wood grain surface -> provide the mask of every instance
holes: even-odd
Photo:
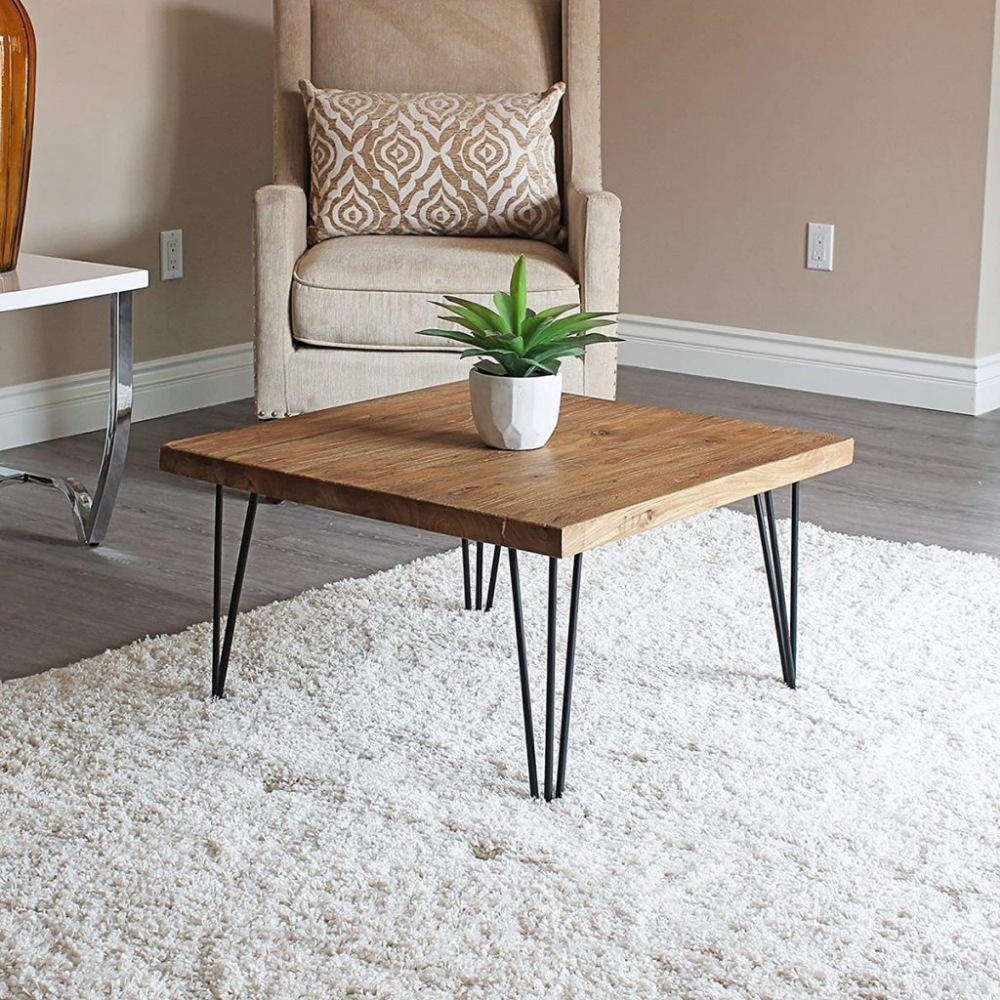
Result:
[[[465,384],[451,384],[168,443],[161,450],[160,467],[168,472],[261,495],[552,556],[568,556],[656,526],[849,465],[853,458],[853,439],[720,417],[565,395],[559,427],[547,447],[531,452],[501,452],[483,446],[474,428]]]

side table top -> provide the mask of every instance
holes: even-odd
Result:
[[[160,466],[165,471],[261,495],[552,556],[568,556],[641,531],[849,465],[853,460],[853,439],[757,423],[564,394],[560,424],[546,448],[528,452],[497,451],[482,445],[472,421],[466,383],[454,383],[168,443],[161,449]]]
[[[0,274],[0,312],[11,311],[78,300],[145,288],[150,280],[146,270],[21,253],[16,270]]]

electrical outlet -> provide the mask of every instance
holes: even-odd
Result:
[[[160,231],[160,248],[161,280],[166,281],[182,279],[183,275],[183,237],[182,230]]]
[[[834,224],[808,223],[806,268],[828,271],[833,271],[834,229]]]

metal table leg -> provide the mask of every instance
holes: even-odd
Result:
[[[546,674],[546,712],[544,742],[544,777],[543,792],[546,802],[563,796],[565,785],[579,611],[583,555],[578,553],[574,558],[561,714],[559,729],[558,765],[555,760],[556,706],[555,690],[556,676],[558,589],[558,559],[550,557],[548,568],[548,608]],[[510,548],[509,554],[517,649],[527,750],[530,794],[537,799],[539,790],[528,667],[517,552]]]
[[[484,543],[476,542],[476,548],[475,607],[477,611],[481,611],[483,607],[483,574],[484,552]]]
[[[576,640],[578,625],[583,553],[574,556],[571,596],[563,692],[563,698],[560,727],[558,769],[555,795],[558,799],[563,795],[565,783],[575,663]]]
[[[790,577],[789,595],[786,601],[773,499],[770,491],[753,498],[772,609],[783,678],[786,685],[794,689],[797,683],[797,634],[800,487],[797,482],[792,487],[791,518]]]
[[[493,606],[497,583],[501,554],[502,550],[500,546],[495,546],[485,607],[485,611],[490,611]]]
[[[463,561],[464,601],[465,610],[472,610],[472,592],[471,585],[470,554],[469,550],[470,546],[469,540],[463,538],[461,543],[462,547]]]
[[[213,601],[212,694],[216,698],[223,698],[236,622],[259,499],[258,494],[250,494],[245,517],[224,633],[221,629],[223,522],[223,486],[217,486],[215,495]]]
[[[110,371],[109,413],[102,460],[97,485],[92,494],[79,480],[67,477],[57,477],[0,467],[0,487],[22,483],[57,489],[68,499],[80,543],[96,547],[104,540],[124,471],[128,446],[133,400],[133,332],[132,291],[125,291],[111,296]]]
[[[522,703],[522,710],[526,744],[530,795],[536,799],[539,794],[535,743],[529,673],[528,669],[517,551],[510,548],[509,557],[513,603]]]
[[[483,598],[484,543],[476,542],[476,551],[475,611],[491,611],[494,600],[501,556],[501,546],[495,546],[492,561],[485,604]],[[471,575],[470,540],[461,539],[463,562],[464,604],[466,610],[473,610],[473,603]]]

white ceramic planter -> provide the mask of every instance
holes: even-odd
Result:
[[[473,369],[470,373],[470,394],[472,410],[477,430],[485,443],[494,448],[508,450],[531,450],[540,448],[547,443],[558,423],[562,388],[562,374],[521,378],[487,375]]]

